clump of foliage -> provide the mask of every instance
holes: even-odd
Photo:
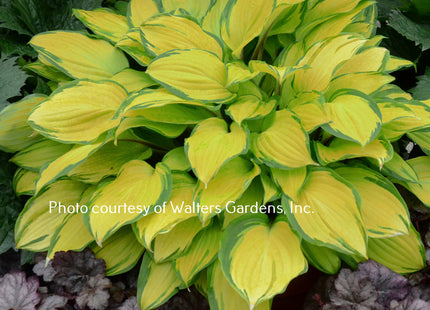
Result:
[[[179,290],[193,285],[206,296],[212,309],[269,309],[274,296],[284,291],[290,281],[307,270],[308,262],[326,273],[337,273],[343,260],[352,266],[371,258],[400,273],[414,272],[425,267],[424,247],[411,222],[405,202],[393,183],[400,185],[430,207],[430,157],[425,155],[405,161],[399,154],[399,140],[406,134],[425,151],[429,149],[430,101],[418,101],[392,83],[390,72],[413,65],[410,61],[391,56],[387,49],[379,46],[382,37],[375,36],[376,10],[374,2],[365,0],[221,0],[215,1],[131,0],[125,15],[109,9],[75,10],[74,14],[91,32],[51,31],[34,36],[29,44],[38,52],[38,60],[27,67],[48,79],[55,90],[51,95],[33,94],[3,110],[0,115],[0,148],[15,154],[11,161],[20,167],[13,182],[18,195],[31,195],[15,226],[17,247],[33,251],[46,251],[51,259],[57,251],[81,250],[88,246],[106,262],[106,275],[116,275],[131,269],[143,255],[136,294],[141,309],[153,309],[163,304]]]

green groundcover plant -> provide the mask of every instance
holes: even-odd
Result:
[[[430,206],[430,156],[422,156],[406,161],[399,155],[398,139],[406,135],[420,146],[425,154],[430,155],[430,101],[418,101],[391,83],[395,79],[388,73],[413,64],[389,54],[388,50],[379,46],[382,37],[375,35],[376,9],[373,1],[363,0],[131,0],[125,16],[110,9],[75,10],[74,14],[92,32],[53,31],[35,35],[29,43],[38,53],[38,60],[26,66],[47,79],[54,92],[49,96],[34,93],[0,112],[0,148],[15,154],[11,161],[20,167],[13,178],[17,195],[31,195],[16,224],[15,237],[18,248],[34,251],[46,251],[51,259],[57,251],[80,250],[89,247],[106,262],[107,275],[115,275],[131,269],[143,255],[137,295],[141,309],[152,309],[164,303],[179,290],[195,285],[208,299],[212,309],[270,309],[273,297],[284,291],[290,281],[307,270],[309,263],[326,273],[337,273],[342,260],[353,266],[370,258],[404,275],[425,267],[424,248],[419,236],[411,224],[407,207],[394,182],[416,195],[426,206]]]

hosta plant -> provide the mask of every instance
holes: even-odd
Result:
[[[425,267],[424,249],[419,236],[411,224],[406,204],[394,183],[415,194],[425,205],[430,206],[430,156],[423,156],[406,161],[399,155],[400,141],[406,135],[430,155],[430,102],[413,100],[410,95],[391,83],[395,79],[388,73],[413,63],[392,56],[379,45],[382,37],[375,36],[375,7],[373,1],[363,0],[130,0],[126,17],[112,10],[73,11],[92,33],[63,31],[47,32],[34,36],[30,43],[40,57],[27,67],[48,79],[53,92],[50,96],[33,94],[3,110],[0,116],[0,143],[3,150],[16,153],[11,160],[19,167],[14,182],[17,195],[31,195],[16,224],[15,237],[18,248],[34,251],[47,251],[50,258],[58,251],[81,250],[88,246],[106,262],[108,275],[119,274],[132,268],[143,254],[137,292],[141,309],[152,309],[164,303],[179,290],[195,285],[208,299],[212,309],[269,309],[274,296],[284,291],[290,281],[307,270],[309,263],[327,273],[337,273],[342,260],[353,266],[370,258],[400,273],[409,273]]]

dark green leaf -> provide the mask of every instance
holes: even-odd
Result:
[[[7,99],[15,96],[20,95],[20,90],[22,86],[24,86],[27,75],[16,65],[16,61],[18,57],[6,58],[1,57],[0,60],[0,110],[8,104]]]
[[[385,20],[389,18],[390,12],[394,9],[399,9],[404,7],[405,5],[405,0],[378,0],[377,2],[378,14],[378,18],[381,20]]]
[[[415,42],[416,45],[421,45],[422,51],[426,50],[430,48],[430,26],[425,24],[419,24],[413,21],[407,17],[397,10],[393,10],[390,15],[389,19],[388,24],[398,32],[410,40]]]
[[[419,76],[417,77],[418,81],[417,86],[411,90],[415,99],[419,100],[423,100],[430,99],[430,67],[428,67],[426,71],[425,75]]]

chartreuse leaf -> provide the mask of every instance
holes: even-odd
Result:
[[[208,283],[207,292],[210,308],[216,310],[227,310],[231,309],[240,310],[249,310],[249,306],[245,299],[232,287],[224,275],[221,268],[220,264],[217,259],[208,269]],[[254,310],[270,310],[271,304],[271,300],[267,300],[254,307]]]
[[[120,86],[116,83],[107,81],[100,82],[82,81],[78,81],[67,84],[64,88],[57,89],[51,96],[51,97],[35,107],[30,114],[28,120],[29,124],[37,131],[41,134],[51,139],[67,143],[79,143],[84,144],[93,142],[103,133],[119,125],[119,120],[111,119],[122,102],[127,97],[127,92]]]
[[[156,81],[158,82],[168,90],[174,94],[185,99],[198,100],[205,102],[223,103],[229,101],[236,96],[226,89],[227,81],[227,72],[224,63],[214,54],[205,50],[193,49],[187,50],[173,50],[165,53],[154,59],[150,64],[146,72]]]
[[[27,147],[16,154],[9,160],[18,166],[26,169],[34,171],[39,171],[43,165],[49,163],[68,152],[72,147],[72,145],[59,143],[48,139],[43,139]]]
[[[18,248],[34,251],[47,251],[50,241],[56,230],[68,213],[59,208],[59,204],[65,206],[74,205],[78,202],[86,187],[84,184],[69,180],[61,180],[51,185],[35,196],[28,200],[24,209],[17,220],[15,228],[15,241]]]
[[[382,124],[381,113],[377,105],[373,102],[371,98],[365,97],[359,93],[355,94],[344,93],[344,94],[338,96],[330,102],[325,104],[325,109],[331,122],[327,124],[322,125],[322,128],[335,136],[361,144],[364,147],[374,139],[379,134]]]
[[[306,65],[301,67],[295,66],[290,67],[286,66],[284,66],[280,67],[271,65],[263,61],[255,60],[251,60],[249,64],[250,68],[251,68],[252,72],[265,73],[266,73],[272,76],[277,80],[279,84],[283,83],[287,77],[298,70],[306,69],[309,67]]]
[[[52,31],[36,35],[31,39],[30,43],[35,50],[42,56],[42,62],[46,62],[53,65],[58,69],[71,77],[78,79],[86,78],[94,80],[106,79],[111,77],[128,66],[128,61],[121,51],[115,48],[107,42],[103,40],[91,38],[81,33],[76,32],[58,31]],[[69,52],[73,49],[73,53]]]
[[[339,270],[341,266],[341,261],[339,257],[334,250],[324,247],[320,246],[316,246],[302,239],[301,244],[302,250],[306,258],[312,265],[325,273],[332,274],[336,274]]]
[[[92,11],[88,11],[84,10],[74,9],[73,13],[84,25],[90,29],[96,34],[101,36],[113,42],[117,42],[128,32],[129,28],[126,17],[122,15],[114,13],[110,10],[106,9],[96,9]]]
[[[152,58],[149,56],[140,40],[140,32],[139,28],[133,28],[118,42],[117,42],[115,46],[120,49],[124,51],[131,56],[135,61],[141,65],[146,67],[150,63]]]
[[[206,208],[202,207],[199,211],[199,216],[203,223],[205,223],[212,217],[224,210],[229,202],[237,200],[246,190],[253,180],[260,172],[260,168],[254,163],[240,157],[236,157],[223,166],[211,181],[207,185],[199,181],[194,200],[201,206],[206,206]]]
[[[165,201],[170,196],[171,188],[171,177],[169,169],[163,163],[158,163],[155,169],[145,162],[138,160],[133,160],[122,166],[118,176],[115,180],[100,187],[93,195],[89,204],[92,208],[90,212],[85,215],[85,220],[92,234],[99,245],[122,226],[136,221],[140,218],[148,214],[153,212],[155,206]],[[108,211],[103,211],[104,204],[108,207]]]
[[[189,138],[185,140],[185,151],[192,168],[199,180],[206,184],[211,180],[223,164],[235,157],[246,152],[248,148],[247,136],[247,132],[242,129],[238,124],[232,123],[229,130],[228,125],[224,120],[216,118],[211,118],[197,124]]]
[[[152,150],[147,146],[136,141],[128,141],[119,139],[116,146],[113,142],[107,143],[88,156],[84,162],[76,166],[66,174],[73,179],[86,183],[90,183],[95,184],[102,180],[104,177],[117,174],[122,166],[129,161],[135,159],[145,160],[151,156]]]
[[[322,41],[313,45],[306,53],[304,57],[296,64],[299,68],[308,64],[311,68],[304,70],[298,70],[294,75],[294,88],[297,92],[302,91],[324,91],[329,86],[333,73],[338,65],[344,61],[352,57],[364,43],[364,40],[348,35],[342,35]]]
[[[170,12],[176,10],[180,8],[185,10],[192,16],[199,20],[203,18],[206,14],[212,4],[212,0],[191,1],[179,0],[161,0],[163,8],[166,12]]]
[[[190,246],[194,238],[203,228],[201,223],[197,216],[192,217],[179,223],[166,233],[159,234],[155,238],[153,247],[154,261],[158,263],[169,261],[172,261],[183,255],[183,254]],[[193,209],[194,204],[189,207],[184,208],[182,212],[195,213]]]
[[[309,138],[306,132],[303,128],[299,119],[295,114],[287,110],[276,111],[274,122],[270,124],[266,130],[259,134],[251,134],[251,142],[250,147],[256,158],[271,167],[280,168],[294,168],[303,166],[314,163],[310,154]]]
[[[106,263],[106,275],[109,276],[120,274],[125,272],[133,268],[143,254],[144,248],[137,240],[130,226],[129,225],[123,227],[113,235],[106,240],[102,247],[95,246],[92,249],[97,258],[102,258]]]
[[[339,138],[335,138],[331,141],[329,146],[326,146],[318,142],[315,143],[315,150],[320,163],[323,165],[347,159],[361,157],[369,157],[377,160],[379,167],[382,167],[385,163],[390,161],[394,153],[391,143],[385,139],[375,139],[365,146],[363,147],[355,142],[347,141]]]
[[[410,182],[417,183],[419,182],[418,177],[416,173],[412,167],[396,152],[394,152],[392,159],[385,163],[381,170],[382,174],[383,174],[398,180]]]
[[[45,95],[31,95],[13,104],[9,105],[0,112],[0,150],[13,153],[23,149],[42,138],[43,137],[37,135],[31,127],[27,123],[27,119],[28,115],[34,106],[47,98]]]
[[[317,101],[305,102],[307,103],[297,105],[291,108],[291,112],[292,111],[299,116],[304,129],[308,132],[312,131],[318,127],[322,125],[330,122],[329,116],[327,114],[324,108],[324,105]]]
[[[156,85],[156,84],[145,72],[134,70],[135,69],[126,68],[112,77],[111,80],[116,82],[123,86],[129,93],[136,91],[139,91],[145,88]]]
[[[162,162],[163,162],[168,166],[171,171],[189,171],[191,168],[190,164],[186,156],[185,152],[184,147],[178,147],[174,149],[173,149],[164,155]]]
[[[137,288],[137,298],[140,309],[145,310],[154,309],[161,305],[177,293],[178,287],[181,283],[175,272],[173,265],[171,262],[156,264],[147,251],[143,257],[143,259],[139,274]]]
[[[294,200],[298,200],[299,193],[302,187],[305,182],[307,175],[307,167],[300,167],[300,168],[284,170],[273,168],[271,169],[274,181],[281,188],[282,192],[290,198]]]
[[[189,49],[194,48],[208,51],[213,53],[218,56],[219,59],[223,59],[223,52],[221,47],[217,41],[210,35],[203,31],[199,24],[192,20],[184,16],[166,15],[159,15],[144,22],[140,28],[142,35],[142,41],[148,53],[154,56],[157,56],[174,49]]]
[[[274,109],[277,103],[277,100],[271,100],[267,102],[263,101],[259,98],[253,95],[246,95],[238,97],[234,103],[230,105],[226,112],[232,119],[240,125],[243,120],[252,119],[259,119],[264,117],[271,113]]]
[[[76,251],[81,251],[88,245],[94,241],[94,240],[88,229],[85,225],[83,219],[83,213],[88,212],[89,208],[87,204],[90,197],[95,190],[97,186],[88,186],[78,201],[80,207],[74,210],[70,209],[73,213],[68,212],[67,214],[52,236],[49,246],[47,256],[51,260],[57,251],[67,251],[71,250]],[[78,206],[76,203],[75,206]]]
[[[156,122],[148,120],[143,117],[137,116],[135,117],[127,117],[122,120],[120,125],[115,132],[115,139],[126,131],[131,128],[141,127],[145,127],[162,135],[169,138],[175,138],[182,134],[188,126],[185,124],[175,124]]]
[[[285,0],[281,1],[277,0],[275,9],[270,16],[266,21],[263,33],[269,30],[269,36],[281,34],[293,33],[302,21],[303,5],[294,5],[305,1],[303,0]]]
[[[371,72],[380,71],[385,63],[388,59],[389,53],[387,49],[380,47],[370,47],[361,51],[344,62],[338,68],[335,73],[335,76],[338,76],[349,73],[364,72]]]
[[[201,272],[198,276],[195,282],[194,281],[194,286],[200,294],[202,294],[206,299],[207,297],[207,281],[208,283],[207,268],[206,270]]]
[[[60,82],[70,81],[72,79],[71,78],[59,70],[55,67],[54,66],[45,64],[38,60],[36,61],[28,64],[24,66],[25,69],[29,69],[34,72],[48,79],[53,81]]]
[[[281,193],[271,176],[268,170],[266,169],[261,169],[260,176],[261,182],[263,186],[264,191],[264,195],[263,202],[264,204],[268,202],[269,201],[273,201],[278,199],[281,197]]]
[[[386,266],[396,272],[402,274],[409,274],[421,270],[426,266],[425,249],[420,236],[411,224],[408,234],[404,235],[396,236],[389,238],[369,238],[368,243],[368,254],[370,258]]]
[[[237,0],[233,1],[229,1],[226,7],[223,18],[222,17],[221,32],[223,41],[229,46],[235,56],[239,57],[243,48],[253,39],[261,33],[263,29],[265,21],[269,16],[274,8],[275,2],[274,0],[254,0],[250,1],[244,0]]]
[[[271,225],[268,217],[263,214],[247,214],[233,221],[224,231],[219,254],[222,270],[228,281],[248,303],[251,309],[258,304],[273,297],[285,290],[289,282],[297,276],[307,270],[307,262],[302,253],[299,239],[290,228],[285,217],[279,215]]]
[[[174,262],[175,269],[178,275],[178,276],[186,287],[190,286],[198,273],[210,264],[216,257],[219,250],[222,233],[220,225],[213,221],[213,224],[198,233],[187,251]]]
[[[357,167],[342,167],[335,170],[335,171],[353,185],[359,192],[361,199],[361,212],[364,226],[369,237],[378,238],[386,238],[401,234],[407,234],[410,225],[409,214],[407,207],[402,197],[392,183],[380,174],[370,169]]]
[[[417,131],[409,133],[408,132],[408,137],[418,144],[421,149],[425,154],[430,156],[430,131],[426,131],[422,130],[424,131]]]
[[[89,156],[99,149],[105,142],[103,137],[96,142],[92,144],[86,145],[76,145],[69,151],[63,155],[51,162],[49,162],[43,166],[40,172],[40,177],[36,184],[36,193],[40,191],[43,187],[53,182],[59,178],[66,175],[75,167],[86,160]]]
[[[155,1],[151,0],[130,0],[128,7],[127,18],[130,26],[137,27],[139,26],[150,17],[159,13],[158,7]]]
[[[13,179],[13,185],[14,191],[17,196],[26,195],[34,195],[35,192],[36,182],[39,177],[39,173],[37,172],[32,171],[20,168],[16,170],[16,172]]]
[[[408,160],[407,162],[413,169],[416,173],[418,177],[418,183],[402,183],[405,187],[420,199],[426,206],[430,206],[430,156],[422,156],[418,157]]]
[[[358,191],[354,188],[331,169],[320,167],[315,167],[309,171],[306,180],[299,193],[297,201],[291,201],[284,195],[282,204],[292,226],[307,241],[315,245],[322,245],[343,253],[360,255],[366,258],[366,236],[359,208],[360,202],[360,197]],[[303,208],[296,208],[297,204]],[[309,206],[307,213],[305,206]]]
[[[227,76],[228,80],[227,87],[240,83],[243,83],[252,79],[260,73],[258,72],[251,72],[250,68],[241,60],[234,60],[232,61],[231,61],[226,64],[227,72]]]
[[[172,191],[169,199],[164,206],[164,211],[161,213],[155,213],[149,214],[134,223],[133,227],[137,237],[147,249],[153,251],[152,242],[157,235],[169,232],[171,230],[179,223],[196,216],[195,212],[186,212],[185,205],[193,205],[193,195],[196,181],[192,177],[187,174],[174,173],[172,176]]]

